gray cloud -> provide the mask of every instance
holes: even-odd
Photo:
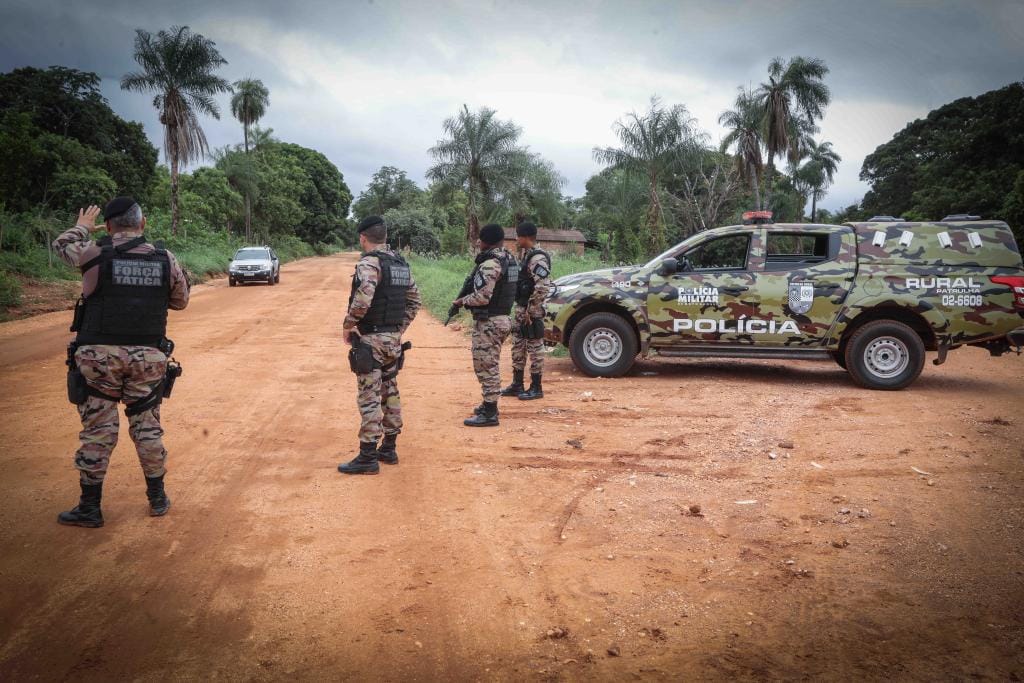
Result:
[[[590,158],[593,145],[614,144],[610,124],[627,111],[644,107],[650,94],[659,93],[666,101],[685,103],[715,140],[721,135],[716,116],[732,102],[737,85],[757,85],[771,56],[811,55],[823,58],[832,69],[828,82],[835,100],[822,125],[822,136],[832,141],[844,159],[835,186],[823,205],[832,209],[858,200],[865,187],[856,179],[863,157],[914,118],[948,101],[999,87],[1024,76],[1024,3],[1010,1],[956,2],[834,2],[792,1],[723,3],[685,2],[512,3],[463,0],[442,4],[415,2],[177,2],[173,4],[123,1],[76,3],[16,0],[0,8],[0,69],[57,64],[98,72],[111,105],[126,118],[142,121],[155,144],[162,138],[148,97],[120,92],[118,78],[134,68],[132,42],[136,26],[152,31],[182,23],[216,41],[229,64],[223,75],[232,80],[245,76],[260,77],[271,89],[271,106],[263,122],[282,138],[321,150],[342,170],[356,194],[381,164],[398,165],[420,180],[429,163],[427,151],[440,134],[440,122],[464,104],[492,106],[524,127],[524,142],[553,161],[569,180],[566,192],[579,195],[588,176],[599,169]],[[214,146],[238,142],[241,133],[222,98],[222,119],[203,123]]]

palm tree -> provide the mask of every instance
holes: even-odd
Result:
[[[516,156],[520,150],[516,145],[522,130],[512,123],[497,119],[495,111],[485,107],[472,113],[465,104],[457,116],[446,119],[443,124],[444,138],[429,150],[436,163],[427,171],[427,178],[442,183],[445,187],[465,189],[467,197],[467,240],[473,249],[479,236],[481,214],[485,212],[487,203],[516,176]]]
[[[828,142],[816,143],[812,139],[809,144],[807,162],[797,171],[809,187],[812,200],[811,222],[816,222],[816,201],[824,195],[826,188],[832,184],[841,158],[832,148],[832,143]]]
[[[742,179],[750,184],[755,196],[756,208],[761,210],[760,180],[764,165],[762,154],[763,138],[763,114],[753,94],[740,88],[733,110],[724,111],[717,121],[729,130],[721,143],[721,151],[725,153],[728,148],[735,146],[735,152],[733,157],[737,172]]]
[[[164,130],[164,153],[171,166],[171,199],[172,233],[176,234],[179,221],[178,194],[178,178],[180,165],[200,160],[208,150],[207,140],[199,124],[197,113],[207,114],[219,120],[219,108],[214,98],[216,94],[231,91],[228,82],[214,73],[215,69],[228,63],[216,49],[215,43],[198,34],[193,34],[186,25],[159,32],[155,35],[141,29],[137,30],[134,59],[142,67],[141,71],[127,74],[121,80],[121,89],[140,92],[156,91],[153,102]]]
[[[763,112],[768,169],[769,189],[774,171],[774,158],[788,154],[791,159],[799,153],[800,131],[814,126],[815,121],[820,119],[831,98],[829,89],[822,80],[829,70],[822,59],[795,57],[786,62],[777,56],[770,62],[768,70],[769,76],[768,82],[761,84],[755,94]],[[801,117],[805,120],[801,125],[796,122]]]
[[[643,115],[633,112],[615,123],[614,129],[622,144],[621,148],[594,148],[593,154],[595,161],[646,177],[648,185],[648,206],[646,220],[651,251],[659,254],[665,247],[664,214],[659,196],[660,180],[665,173],[676,164],[683,155],[696,149],[701,149],[706,136],[696,129],[696,120],[691,117],[685,106],[677,104],[664,109],[658,97],[651,97],[649,111]]]
[[[260,80],[248,78],[235,81],[234,86],[234,93],[231,99],[231,108],[233,116],[243,125],[245,153],[249,154],[249,138],[250,126],[255,125],[258,121],[264,115],[269,104],[269,91]],[[252,236],[251,223],[251,195],[246,191],[245,198],[245,228],[246,240],[250,241]]]
[[[513,172],[499,190],[499,202],[511,213],[513,225],[517,225],[533,213],[543,225],[552,226],[560,224],[563,211],[561,189],[566,183],[566,179],[557,171],[552,163],[539,155],[525,150],[520,150],[513,157]]]

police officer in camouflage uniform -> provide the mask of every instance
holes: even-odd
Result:
[[[523,222],[516,227],[517,243],[523,254],[520,263],[520,271],[516,297],[516,307],[512,330],[512,349],[513,383],[501,391],[501,396],[515,396],[522,400],[531,400],[543,398],[542,380],[543,368],[543,330],[544,302],[551,289],[551,257],[547,252],[535,247],[537,228],[532,222]],[[531,385],[528,390],[524,388],[523,380],[528,355],[530,360]]]
[[[78,410],[83,427],[74,463],[80,474],[81,496],[78,506],[57,516],[61,524],[89,527],[103,527],[101,507],[102,487],[112,451],[117,443],[119,428],[118,401],[125,403],[130,433],[144,473],[151,516],[165,515],[171,505],[163,487],[167,454],[163,445],[159,406],[167,365],[165,334],[168,309],[183,310],[189,302],[188,281],[172,253],[142,237],[146,221],[138,204],[131,197],[116,197],[103,208],[105,225],[95,225],[100,209],[96,205],[80,211],[77,224],[54,240],[53,248],[66,263],[82,271],[83,287],[72,330],[77,332],[73,358],[69,358],[78,379],[84,378]],[[91,234],[105,228],[109,235],[97,241],[90,240]]]
[[[403,425],[397,378],[403,359],[402,335],[414,319],[421,306],[421,297],[406,260],[386,246],[387,233],[384,221],[380,216],[369,216],[358,224],[360,246],[363,252],[354,273],[348,311],[343,324],[343,336],[354,346],[350,356],[353,371],[357,374],[357,401],[361,417],[359,454],[352,460],[337,467],[343,474],[378,474],[380,462],[397,465],[396,439]]]
[[[510,315],[516,292],[519,268],[515,257],[503,248],[504,230],[496,224],[489,224],[481,228],[479,240],[481,251],[476,260],[476,265],[471,275],[472,292],[452,302],[454,307],[464,306],[472,312],[474,323],[472,335],[472,353],[475,372],[482,388],[483,402],[474,412],[474,416],[463,421],[466,426],[478,427],[495,426],[499,424],[497,404],[501,391],[499,365],[501,348],[511,329]]]

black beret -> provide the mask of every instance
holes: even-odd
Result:
[[[504,230],[497,224],[491,223],[482,227],[480,231],[480,239],[484,244],[491,245],[497,245],[502,243],[505,238]]]
[[[517,226],[516,231],[517,236],[524,237],[535,237],[537,234],[537,227],[532,222],[524,221]]]
[[[370,228],[375,226],[384,224],[384,219],[381,217],[376,215],[372,215],[365,218],[358,224],[357,229],[358,233],[361,233]]]
[[[108,221],[118,216],[125,214],[134,207],[137,203],[134,198],[127,196],[117,196],[106,204],[103,210],[104,221]]]

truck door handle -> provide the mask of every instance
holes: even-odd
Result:
[[[738,296],[745,292],[747,288],[735,286],[724,286],[719,288],[721,292],[726,294],[730,296]]]

